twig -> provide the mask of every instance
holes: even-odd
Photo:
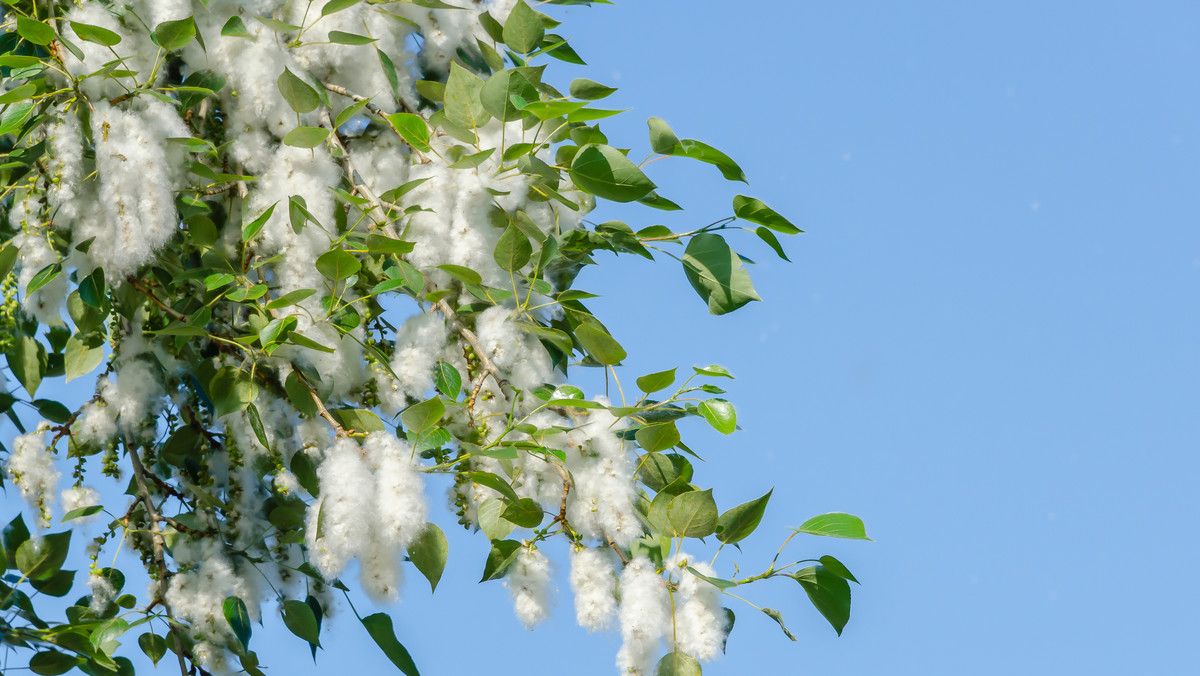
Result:
[[[462,324],[457,318],[456,314],[443,299],[433,305],[445,318],[453,330],[461,336],[473,349],[487,373],[491,375],[500,387],[509,395],[515,393],[510,385],[480,346],[477,338],[473,332]]]
[[[128,277],[127,282],[134,288],[146,296],[156,305],[165,312],[177,320],[182,321],[186,321],[188,317],[168,306],[154,295],[148,288],[141,284],[140,280],[133,277]]]
[[[144,478],[146,471],[141,461],[138,448],[131,441],[130,437],[126,435],[125,446],[134,468],[134,476],[138,491],[138,496],[145,508],[150,520],[150,528],[152,536],[152,552],[159,575],[155,601],[161,604],[166,612],[175,650],[183,676],[189,676],[184,654],[183,643],[179,635],[178,627],[171,621],[172,613],[170,606],[165,597],[168,583],[168,570],[164,553],[165,548],[163,535],[158,524],[163,519],[154,505]]]
[[[407,142],[404,136],[388,117],[387,113],[371,102],[369,98],[356,94],[338,85],[322,82],[325,89],[329,91],[351,99],[357,102],[366,102],[365,106],[368,111],[384,120],[395,133]],[[412,151],[420,160],[422,164],[428,164],[432,161],[426,154],[409,144]],[[418,115],[417,111],[413,109],[402,99],[398,99],[398,103],[405,112]]]
[[[388,220],[388,211],[380,200],[369,186],[356,180],[355,177],[357,173],[349,151],[342,142],[334,127],[327,111],[321,110],[321,122],[330,129],[333,142],[341,151],[343,167],[351,184],[358,193],[371,204],[373,210],[378,210],[381,215],[381,219],[376,221],[376,225],[383,228],[388,236],[399,239],[398,235],[391,226]]]
[[[297,375],[297,379],[305,386],[318,410],[319,414],[332,426],[338,436],[343,437],[348,437],[349,435],[342,425],[334,419],[325,406],[319,395],[299,370],[292,371]]]

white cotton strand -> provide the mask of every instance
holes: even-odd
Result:
[[[100,575],[93,571],[89,576],[87,581],[91,594],[91,599],[89,605],[89,611],[94,615],[101,615],[114,599],[116,595],[116,591],[108,579]]]
[[[550,562],[540,550],[530,547],[523,547],[504,579],[506,585],[512,594],[515,612],[518,618],[527,628],[531,629],[546,619],[549,613],[551,600],[550,587]]]
[[[448,332],[445,322],[441,317],[431,313],[421,313],[411,316],[396,334],[395,347],[391,364],[395,376],[394,383],[409,399],[420,400],[433,386],[433,372],[441,352],[446,343]]]
[[[41,528],[49,527],[51,520],[50,507],[54,502],[61,474],[55,465],[55,457],[46,443],[44,433],[50,426],[43,421],[34,432],[19,436],[13,441],[12,449],[7,461],[6,469],[11,480],[18,488],[24,500],[38,515],[37,522]]]
[[[331,580],[339,576],[354,557],[363,551],[370,537],[373,514],[373,480],[370,469],[358,444],[352,440],[343,438],[338,440],[318,470],[319,487],[322,496],[308,508],[306,525],[307,543],[312,562],[325,578]]]
[[[611,627],[617,609],[616,594],[617,579],[610,554],[604,550],[593,548],[585,548],[571,553],[570,585],[575,597],[576,618],[579,625],[590,632],[606,630]]]
[[[69,230],[77,227],[81,218],[90,216],[95,203],[94,182],[83,182],[89,171],[86,167],[83,149],[83,141],[80,122],[75,114],[66,114],[57,123],[50,127],[47,133],[49,137],[47,167],[52,177],[52,182],[47,193],[53,223],[56,228]]]
[[[13,238],[13,242],[19,249],[17,283],[23,294],[22,306],[41,323],[52,326],[59,326],[64,324],[60,314],[68,290],[66,273],[60,273],[52,280],[31,294],[27,293],[28,285],[38,273],[48,266],[59,262],[59,258],[47,240],[44,232],[37,230],[22,233]]]
[[[121,109],[102,101],[96,103],[92,118],[100,193],[107,197],[99,202],[96,217],[80,222],[75,237],[79,241],[95,237],[89,256],[113,278],[120,278],[135,271],[149,260],[178,230],[178,217],[174,203],[173,168],[168,159],[166,137],[190,137],[189,131],[172,109],[157,101],[144,104],[147,114]]]
[[[73,426],[73,436],[77,442],[102,446],[108,444],[117,433],[116,415],[114,407],[108,406],[102,401],[93,401],[84,405]]]
[[[170,606],[174,617],[188,624],[192,633],[205,644],[214,644],[205,649],[203,656],[197,655],[208,667],[219,670],[225,658],[224,651],[213,646],[227,645],[237,639],[224,615],[223,604],[227,597],[236,596],[244,602],[252,622],[260,620],[260,592],[253,582],[253,578],[240,572],[235,562],[226,555],[223,544],[208,538],[178,538],[171,554],[181,569],[171,579],[164,598]],[[152,594],[157,583],[151,583]]]
[[[392,545],[401,551],[418,538],[427,524],[427,507],[424,495],[424,475],[417,470],[413,458],[413,452],[409,444],[386,432],[373,432],[365,439],[364,448],[372,464],[376,466],[375,477],[376,519],[374,523],[377,539]]]
[[[568,466],[575,480],[575,486],[568,499],[568,520],[581,534],[601,539],[610,538],[621,547],[627,547],[644,532],[634,506],[634,466],[625,447],[626,442],[616,437],[615,430],[626,424],[605,410],[592,410],[586,423],[567,435],[571,445],[580,449],[580,454],[568,456]]]
[[[61,496],[62,508],[64,514],[80,509],[96,506],[100,504],[100,494],[93,488],[85,486],[74,486],[62,492]],[[76,518],[75,523],[85,524],[100,518],[98,513],[85,517]]]
[[[123,431],[130,434],[154,433],[154,420],[164,403],[165,391],[155,368],[144,359],[133,358],[124,362],[117,371],[115,383],[110,380],[102,381],[100,389],[100,395]],[[98,418],[97,423],[102,429],[105,423]]]
[[[720,590],[686,570],[689,566],[701,574],[710,577],[716,577],[715,571],[705,562],[694,559],[681,551],[669,559],[667,565],[678,585],[675,602],[675,627],[676,649],[702,661],[711,660],[718,656],[726,637],[726,616],[722,607]]]
[[[658,652],[660,640],[669,635],[672,619],[669,593],[664,580],[658,575],[652,562],[644,557],[638,557],[629,563],[622,573],[620,585],[621,601],[619,615],[623,643],[617,655],[616,663],[621,673],[648,676]]]

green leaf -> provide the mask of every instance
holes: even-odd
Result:
[[[467,169],[476,167],[489,157],[495,152],[495,148],[489,148],[482,151],[465,156],[449,165],[454,169]]]
[[[319,625],[312,608],[304,601],[294,600],[285,601],[283,611],[283,618],[285,626],[295,635],[316,646],[320,647],[319,634]]]
[[[72,336],[68,341],[64,351],[64,359],[66,382],[70,382],[74,379],[91,373],[104,360],[104,351],[102,346],[90,347],[77,336]]]
[[[473,482],[497,491],[510,501],[515,502],[519,501],[519,497],[507,481],[495,474],[488,472],[480,471],[464,472],[463,477]]]
[[[784,234],[795,234],[803,232],[789,221],[760,200],[742,195],[737,195],[733,200],[733,206],[734,212],[737,217],[766,227]]]
[[[482,500],[477,509],[477,518],[480,529],[488,540],[494,541],[506,538],[514,529],[516,525],[501,516],[506,504],[503,499],[493,497]],[[511,457],[505,459],[515,459],[515,449]],[[489,453],[489,457],[495,457]]]
[[[26,296],[31,295],[57,277],[61,272],[62,268],[61,263],[55,262],[43,268],[35,274],[28,284],[25,291]]]
[[[209,398],[213,403],[217,416],[221,416],[244,409],[250,403],[255,400],[257,393],[257,388],[250,378],[250,374],[235,366],[224,366],[212,378],[209,384],[208,391]]]
[[[443,264],[436,267],[446,272],[456,279],[464,283],[468,284],[479,285],[482,281],[482,277],[472,269],[461,266],[450,264]]]
[[[784,634],[793,642],[797,640],[795,636],[786,628],[781,614],[777,609],[763,607],[765,608],[761,608],[762,612],[778,623]]]
[[[666,508],[666,515],[675,535],[685,537],[703,538],[713,533],[716,527],[718,518],[718,509],[712,495],[712,488],[702,491],[688,491],[673,498]]]
[[[700,402],[697,408],[706,421],[717,431],[726,435],[730,434],[736,430],[736,411],[733,405],[725,399],[714,398]]]
[[[595,109],[591,108],[582,108],[567,115],[567,121],[571,123],[578,123],[608,118],[627,111],[623,110]]]
[[[724,377],[734,379],[734,377],[728,370],[721,366],[716,364],[705,367],[692,367],[696,374],[714,377]]]
[[[533,249],[528,237],[517,227],[509,225],[504,231],[498,241],[493,253],[494,259],[501,269],[512,272],[520,270],[531,258]]]
[[[428,431],[435,427],[445,413],[445,407],[440,398],[435,397],[428,400],[414,404],[403,411],[400,418],[406,429],[418,435]]]
[[[739,505],[725,512],[719,517],[716,531],[718,540],[726,544],[735,544],[750,535],[758,526],[764,514],[768,502],[773,492],[772,488],[768,493],[754,500]]]
[[[854,582],[859,583],[846,566],[833,556],[826,555],[819,558],[819,560],[829,572]]]
[[[486,560],[483,575],[480,581],[484,582],[503,577],[509,568],[515,561],[521,547],[521,543],[513,540],[501,540],[493,542]]]
[[[539,503],[531,498],[523,498],[507,505],[500,516],[518,526],[534,529],[543,521],[544,513]]]
[[[0,115],[0,136],[12,133],[18,133],[32,115],[35,109],[34,101],[24,101],[6,106],[4,110]]]
[[[103,510],[103,506],[99,505],[94,505],[86,507],[71,510],[62,517],[61,521],[65,522],[80,518],[86,517],[98,513]]]
[[[718,168],[725,179],[732,181],[747,182],[744,172],[733,160],[722,152],[702,142],[692,139],[682,139],[670,154],[676,156],[685,157],[714,165]]]
[[[323,17],[343,10],[358,4],[361,0],[331,0],[325,4],[321,11],[321,16]]]
[[[651,393],[663,390],[670,386],[674,383],[676,376],[676,369],[674,368],[668,370],[647,374],[637,378],[636,383],[641,390],[647,393]]]
[[[47,369],[48,359],[45,348],[40,342],[30,336],[21,336],[13,341],[11,350],[6,356],[7,362],[10,369],[29,395],[34,396]]]
[[[301,30],[301,27],[272,18],[260,16],[255,16],[255,19],[274,32],[279,33],[288,33]]]
[[[236,596],[229,596],[224,600],[222,608],[224,616],[232,630],[244,649],[248,649],[248,644],[251,637],[252,629],[246,606],[242,599]]]
[[[376,613],[361,620],[368,633],[388,658],[400,671],[408,676],[420,676],[419,672],[408,651],[396,638],[391,617],[384,613]]]
[[[0,95],[0,105],[26,100],[32,97],[37,92],[37,86],[31,83],[26,83],[10,90]]]
[[[366,36],[344,32],[343,31],[331,30],[329,33],[329,39],[331,43],[356,46],[367,45],[377,41],[374,39]]]
[[[616,365],[626,358],[627,354],[624,348],[607,332],[590,324],[580,324],[576,330],[576,337],[591,356],[603,365]]]
[[[311,289],[298,289],[298,290],[290,292],[278,298],[274,299],[265,305],[265,309],[277,309],[293,305],[315,294],[317,290]]]
[[[578,110],[586,105],[584,102],[572,101],[531,101],[519,109],[523,112],[532,114],[539,119],[544,121],[567,115]]]
[[[671,155],[680,141],[666,122],[656,116],[648,119],[649,132],[651,149],[656,153],[664,155]]]
[[[865,526],[861,519],[853,515],[842,513],[826,513],[809,519],[794,530],[801,533],[849,539],[870,540],[865,531]]]
[[[12,270],[19,255],[19,248],[12,244],[6,244],[0,251],[0,278],[7,277]]]
[[[631,202],[643,197],[656,187],[643,172],[618,150],[607,145],[595,144],[587,144],[580,148],[571,162],[570,175],[576,186],[598,197],[618,202]]]
[[[143,652],[152,662],[156,666],[165,654],[167,649],[167,645],[164,638],[152,633],[146,633],[138,637],[138,643]]]
[[[848,582],[842,577],[831,572],[821,565],[816,565],[798,571],[791,576],[803,587],[811,602],[826,619],[840,636],[850,616],[851,592]]]
[[[249,242],[255,237],[270,218],[277,204],[277,202],[266,209],[266,210],[251,222],[242,227],[242,238],[244,242]]]
[[[227,37],[235,37],[250,38],[254,37],[249,32],[242,18],[237,15],[232,15],[225,23],[222,27],[220,34]]]
[[[617,88],[608,86],[585,78],[580,78],[572,81],[569,88],[569,92],[571,96],[579,99],[590,100],[598,100],[606,97],[617,91]]]
[[[504,25],[502,34],[504,43],[515,52],[522,54],[528,54],[534,51],[542,41],[545,34],[545,26],[539,13],[533,10],[522,0],[518,0],[517,4],[512,9]]]
[[[341,111],[337,116],[334,122],[334,128],[340,128],[351,119],[360,113],[368,104],[369,100],[361,100],[353,103]]]
[[[716,587],[721,590],[725,590],[734,587],[739,586],[737,582],[720,578],[709,577],[700,573],[691,566],[687,566],[686,570],[696,577]]]
[[[349,277],[357,273],[361,268],[361,263],[354,255],[342,249],[338,248],[322,254],[316,261],[316,269],[326,278],[335,282]]]
[[[26,576],[30,578],[46,578],[60,570],[67,557],[70,545],[70,530],[58,533],[48,534],[38,539],[27,539],[16,549],[15,560],[17,569]]]
[[[117,639],[125,633],[130,627],[128,620],[117,617],[109,620],[100,626],[94,629],[90,637],[91,644],[99,651],[106,655],[111,656],[112,652],[120,645]]]
[[[152,36],[155,42],[166,51],[172,51],[180,49],[192,41],[196,36],[196,26],[191,16],[179,20],[163,22],[157,25]]]
[[[414,247],[414,243],[398,239],[385,235],[377,233],[373,233],[367,236],[365,244],[367,249],[373,253],[396,254],[400,255],[410,253]]]
[[[295,112],[303,114],[315,110],[320,103],[320,97],[317,91],[302,79],[294,74],[286,67],[277,80],[277,86],[289,105]]]
[[[752,301],[761,300],[754,288],[749,275],[737,254],[733,252],[721,236],[710,233],[702,233],[692,237],[687,246],[682,260],[685,273],[691,285],[706,302],[712,314],[720,315],[733,311]]]
[[[460,374],[456,368],[452,365],[443,361],[439,361],[435,367],[434,372],[434,383],[437,390],[442,394],[451,400],[455,400],[460,396],[462,388],[462,379]]]
[[[759,226],[755,231],[756,235],[770,246],[779,257],[787,262],[791,262],[784,251],[782,246],[773,232],[764,226]]]
[[[97,267],[93,272],[83,279],[79,284],[78,290],[82,301],[86,304],[94,308],[103,308],[106,301],[105,292],[106,287],[104,274],[101,268]]]
[[[674,422],[666,422],[647,425],[638,429],[635,434],[635,438],[640,446],[649,453],[667,450],[679,443],[681,439],[680,434]]]
[[[410,146],[422,152],[428,152],[432,149],[429,143],[430,135],[429,126],[423,118],[417,115],[409,113],[395,113],[385,117],[391,123]]]
[[[302,126],[294,129],[287,133],[283,139],[283,143],[289,146],[308,149],[317,147],[325,143],[329,136],[329,130],[321,127],[310,127]]]
[[[681,479],[686,483],[692,478],[693,469],[689,461],[681,455],[675,454],[653,453],[641,457],[637,475],[651,490],[658,492],[675,481]]]
[[[42,676],[57,676],[73,669],[78,663],[78,659],[61,652],[50,650],[46,650],[35,654],[30,660],[29,665],[31,671]]]
[[[537,101],[539,93],[531,77],[534,73],[530,68],[516,68],[497,71],[491,76],[482,87],[480,93],[480,101],[487,112],[494,117],[506,121],[521,120],[523,110],[514,103],[514,97],[518,100],[526,102]]]
[[[259,413],[255,405],[252,403],[246,407],[246,417],[257,439],[262,446],[269,451],[270,447],[269,441]]]
[[[406,194],[431,178],[429,177],[409,181],[380,195],[380,199],[386,202],[396,202]]]
[[[469,129],[476,129],[484,125],[491,116],[485,109],[480,99],[481,91],[484,84],[483,80],[454,61],[451,65],[444,92],[445,114],[449,121]]]
[[[701,676],[701,666],[696,659],[685,653],[676,650],[668,653],[662,657],[654,669],[653,676]]]
[[[408,558],[425,577],[431,585],[431,592],[435,591],[444,571],[448,556],[448,542],[443,532],[436,524],[428,522],[421,534],[407,547]]]
[[[332,414],[344,428],[352,431],[368,433],[378,431],[385,431],[386,427],[382,420],[374,412],[364,409],[343,408],[345,409],[335,409]]]
[[[19,35],[28,41],[36,45],[45,46],[56,39],[55,31],[48,25],[37,20],[21,16],[17,16],[17,31]]]
[[[35,399],[32,403],[43,418],[50,422],[61,424],[65,423],[71,418],[71,412],[61,403],[57,401],[45,399]]]

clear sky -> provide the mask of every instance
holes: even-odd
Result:
[[[582,74],[622,88],[609,102],[634,111],[603,127],[615,144],[647,153],[645,117],[663,117],[681,137],[694,137],[729,152],[747,172],[749,188],[724,182],[713,167],[676,159],[648,168],[661,193],[688,207],[682,216],[638,208],[601,210],[595,221],[620,218],[637,227],[662,222],[681,230],[723,217],[738,190],[760,197],[808,231],[785,242],[793,263],[779,261],[751,235],[739,239],[764,301],[725,317],[710,317],[674,261],[611,260],[582,274],[577,286],[605,296],[591,305],[630,352],[622,378],[666,368],[719,362],[739,377],[729,387],[744,429],[727,438],[693,424],[684,437],[709,462],[696,469],[723,509],[776,488],[767,516],[743,555],[718,559],[720,574],[763,565],[792,527],[818,512],[847,511],[862,516],[875,543],[797,537],[787,549],[796,559],[833,553],[861,579],[847,630],[839,639],[789,579],[745,590],[750,600],[779,608],[799,641],[792,644],[766,616],[731,598],[738,619],[725,657],[705,667],[705,674],[1177,674],[1194,672],[1200,631],[1197,529],[1200,354],[1200,208],[1200,5],[1187,2],[684,2],[628,0],[615,6],[557,10],[588,68],[552,65],[548,79],[564,83]],[[563,565],[556,608],[548,624],[529,633],[514,618],[508,593],[499,583],[476,584],[487,549],[482,537],[452,532],[452,517],[441,522],[452,539],[449,565],[436,596],[411,568],[402,603],[393,609],[398,634],[426,676],[464,673],[613,675],[617,635],[589,635],[576,627]],[[273,621],[251,643],[274,674],[387,673],[391,666],[344,608],[314,666],[305,645]]]

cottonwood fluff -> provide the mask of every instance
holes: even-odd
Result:
[[[668,635],[671,629],[671,601],[665,581],[658,575],[652,562],[644,557],[637,557],[627,565],[622,574],[620,584],[621,601],[619,613],[620,625],[623,642],[615,661],[622,674],[649,676],[654,660],[658,653],[660,640]]]
[[[590,632],[606,630],[611,627],[617,609],[616,594],[618,579],[614,570],[611,553],[597,548],[585,548],[571,551],[570,585],[575,597],[575,610],[578,624]]]
[[[512,592],[515,614],[525,626],[531,629],[548,617],[550,606],[550,565],[548,560],[540,550],[528,546],[521,549],[515,561],[504,579],[505,584]]]

